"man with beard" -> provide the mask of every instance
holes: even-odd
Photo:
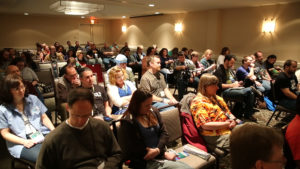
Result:
[[[299,93],[299,89],[297,89],[298,80],[297,79],[295,75],[295,71],[297,70],[297,62],[293,60],[286,60],[284,64],[284,71],[279,74],[275,82],[275,90],[277,98],[279,102],[279,105],[281,105],[287,108],[292,110],[296,110],[296,102],[297,96]]]

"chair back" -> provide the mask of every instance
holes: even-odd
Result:
[[[171,142],[177,140],[177,139],[182,137],[182,131],[180,119],[179,110],[177,108],[173,108],[175,109],[172,109],[160,112],[162,119],[162,120],[165,125],[166,129],[169,134],[169,142]]]

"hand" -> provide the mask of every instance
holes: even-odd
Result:
[[[241,86],[239,82],[235,81],[237,82],[232,83],[232,87],[234,88],[239,87]]]
[[[213,69],[215,69],[217,65],[216,64],[212,64],[211,67]]]
[[[185,70],[187,68],[184,64],[182,67],[182,70]]]
[[[71,82],[74,87],[77,87],[81,85],[79,84],[81,84],[79,79],[77,78],[73,80],[71,81],[73,82]]]
[[[174,98],[170,99],[170,100],[168,104],[170,105],[174,105],[178,103],[178,101]]]
[[[236,121],[234,120],[229,120],[230,124],[229,123],[229,128],[232,129],[236,126]]]
[[[29,140],[26,139],[23,144],[25,146],[23,147],[29,148],[33,147],[36,143],[32,140],[31,139]]]
[[[32,83],[33,86],[36,86],[38,82],[34,80]]]
[[[171,152],[165,152],[164,156],[165,158],[165,159],[169,160],[174,161],[176,157],[176,154]]]
[[[146,147],[147,153],[144,157],[145,160],[149,160],[154,159],[158,154],[159,156],[160,150],[157,148],[151,148],[147,147],[147,149]]]

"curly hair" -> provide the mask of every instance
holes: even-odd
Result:
[[[127,75],[126,70],[121,68],[117,66],[113,67],[109,72],[109,76],[108,74],[109,78],[109,81],[111,85],[116,85],[116,78],[115,78],[117,73],[122,72],[123,72],[124,78],[125,79],[127,79]]]

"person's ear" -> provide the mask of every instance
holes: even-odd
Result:
[[[264,168],[263,165],[263,161],[261,160],[257,160],[255,163],[255,169],[263,169]]]

